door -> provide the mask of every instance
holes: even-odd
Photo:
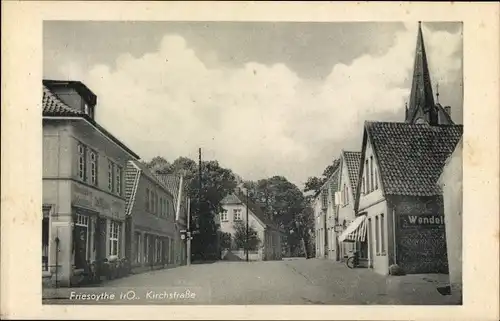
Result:
[[[369,268],[373,268],[373,261],[374,257],[373,250],[374,243],[373,238],[372,223],[372,219],[370,218],[368,218],[368,225],[367,238],[368,256]]]

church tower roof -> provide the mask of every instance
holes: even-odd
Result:
[[[429,68],[421,26],[421,22],[419,22],[415,56],[412,83],[409,104],[407,110],[405,122],[412,123],[417,123],[421,117],[423,119],[431,125],[437,125],[439,121],[438,118],[438,114],[434,100]]]

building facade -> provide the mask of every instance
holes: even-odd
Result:
[[[232,247],[231,252],[242,259],[244,259],[244,253],[243,249],[236,248],[234,237],[236,233],[236,224],[241,223],[246,224],[246,215],[248,209],[248,225],[255,230],[260,241],[257,252],[253,253],[251,259],[258,260],[282,260],[282,238],[284,234],[283,230],[276,226],[253,201],[249,200],[244,193],[237,189],[234,193],[228,195],[221,202],[224,212],[218,215],[220,230],[221,232],[231,234],[232,238]]]
[[[447,161],[442,174],[439,180],[439,184],[443,191],[443,195],[445,222],[447,250],[451,291],[461,293],[462,289],[462,251],[463,247],[462,243],[463,205],[463,140],[461,139],[453,153]]]
[[[124,170],[129,160],[140,158],[138,156],[96,122],[94,118],[97,98],[82,82],[43,80],[43,180],[42,273],[45,280],[50,282],[57,281],[59,286],[69,286],[77,283],[92,262],[113,256],[122,258],[125,254],[125,215],[126,201],[124,179]]]
[[[341,151],[338,180],[339,178],[336,201],[338,205],[338,216],[337,223],[339,227],[336,231],[335,237],[338,241],[338,253],[337,260],[344,261],[349,257],[353,255],[356,249],[360,250],[361,258],[366,257],[366,241],[356,240],[349,239],[349,235],[344,233],[349,225],[356,219],[354,208],[354,204],[356,192],[361,153],[350,151]]]
[[[398,264],[407,273],[447,273],[448,269],[445,233],[443,200],[441,190],[437,187],[438,179],[444,167],[445,161],[451,154],[462,135],[463,129],[462,125],[447,125],[433,126],[426,124],[392,123],[385,122],[366,122],[363,142],[355,207],[356,214],[361,217],[359,226],[367,230],[366,236],[368,240],[368,265],[381,274],[388,274],[390,264]]]
[[[174,256],[176,265],[186,265],[187,263],[188,252],[186,234],[189,224],[190,202],[186,183],[183,175],[157,173],[156,175],[167,188],[174,197],[175,211],[175,251]]]
[[[138,161],[133,160],[128,162],[126,169],[126,189],[127,203],[126,212],[127,218],[126,241],[127,246],[126,252],[131,261],[132,272],[137,272],[150,269],[177,266],[180,262],[176,226],[177,205],[172,193],[163,182]]]
[[[328,256],[328,251],[327,246],[328,242],[327,237],[327,213],[329,201],[328,198],[328,191],[324,185],[320,190],[315,196],[312,202],[313,208],[315,227],[315,247],[316,245],[315,254],[316,258],[324,258]]]

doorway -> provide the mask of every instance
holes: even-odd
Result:
[[[373,240],[372,223],[372,219],[370,218],[368,218],[368,225],[367,238],[367,242],[364,242],[367,244],[368,250],[368,266],[369,268],[373,268],[373,261],[374,257],[373,250]]]

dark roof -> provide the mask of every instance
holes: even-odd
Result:
[[[172,174],[156,174],[156,176],[173,196],[174,198],[174,203],[177,204],[178,200],[179,193],[180,187],[180,178],[178,175]]]
[[[343,158],[346,164],[348,172],[348,176],[350,181],[352,192],[354,196],[356,195],[357,185],[359,170],[361,159],[361,152],[345,151],[343,151]]]
[[[86,85],[79,81],[75,81],[67,80],[69,81],[61,80],[54,80],[44,79],[43,82],[44,86],[46,86],[50,89],[52,88],[65,87],[72,88],[77,91],[80,96],[89,104],[93,106],[97,103],[97,97]]]
[[[135,163],[129,160],[125,169],[125,184],[126,206],[126,215],[131,215],[132,208],[134,203],[138,185],[136,184],[140,178],[140,169],[134,165]]]
[[[127,210],[126,213],[129,214],[132,206],[134,204],[137,185],[135,185],[135,181],[139,179],[138,175],[142,174],[156,184],[166,191],[171,195],[173,199],[174,205],[176,208],[179,187],[171,184],[169,183],[169,179],[165,178],[165,175],[160,176],[152,173],[144,164],[139,161],[135,160],[131,160],[127,162],[127,166],[125,170],[125,189],[127,197],[126,206]],[[176,181],[179,182],[179,179]]]
[[[70,107],[64,103],[54,94],[45,86],[43,86],[43,99],[42,97],[43,115],[46,116],[84,116],[84,113],[78,110],[74,109]]]
[[[275,223],[270,219],[267,216],[258,205],[254,203],[251,199],[247,199],[246,195],[239,191],[235,191],[235,192],[226,196],[221,202],[221,204],[242,204],[246,206],[248,205],[248,209],[263,223],[268,227],[275,229],[279,229]]]
[[[131,155],[137,159],[141,158],[124,144],[105,129],[100,125],[93,119],[86,114],[69,106],[63,102],[53,93],[44,84],[43,89],[42,105],[43,111],[43,116],[48,117],[79,117],[89,122],[105,135],[111,139],[115,143]]]
[[[379,167],[383,190],[386,195],[430,196],[441,195],[437,182],[447,159],[453,152],[463,133],[463,125],[447,125],[431,126],[427,124],[415,124],[392,122],[365,122],[365,128],[373,147]],[[363,140],[366,145],[366,136]]]

